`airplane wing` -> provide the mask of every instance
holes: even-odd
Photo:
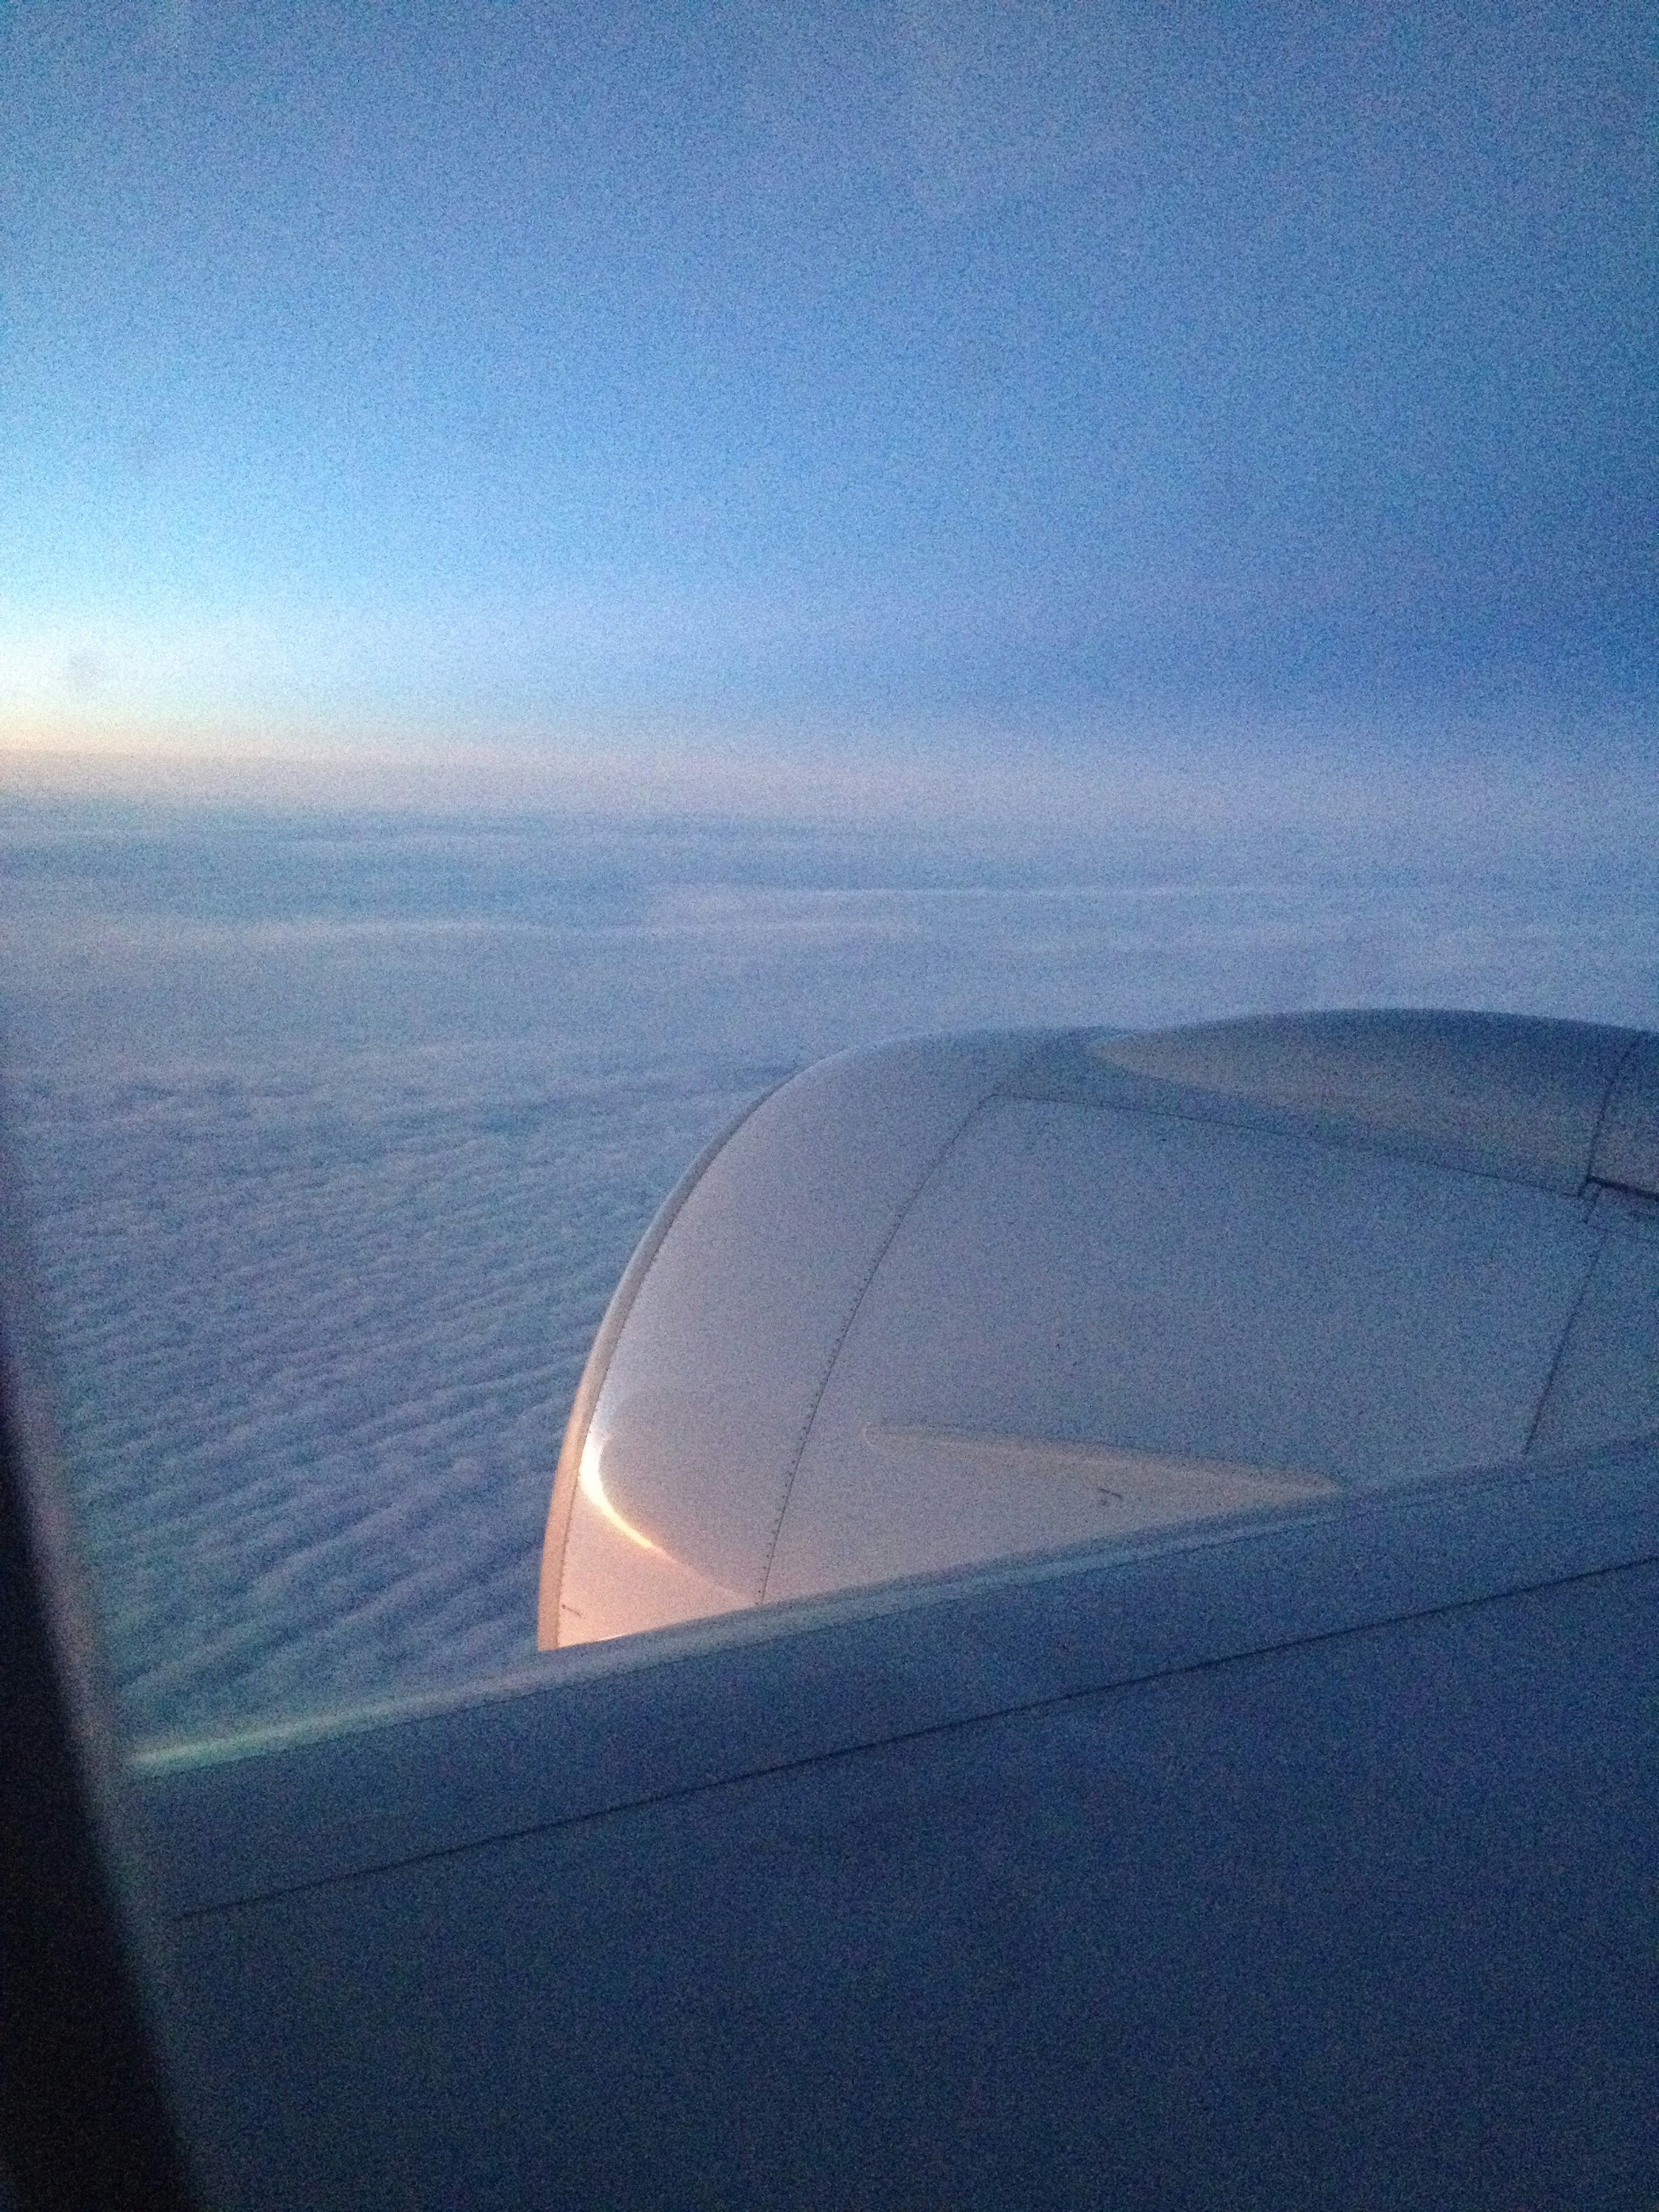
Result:
[[[161,1887],[168,2001],[156,2034],[207,2201],[240,2206],[1382,2206],[1651,2205],[1659,2077],[1655,1718],[1659,1711],[1659,1042],[1624,1032],[1466,1017],[1349,1017],[1114,1040],[1087,1033],[894,1048],[811,1070],[758,1107],[681,1188],[624,1279],[574,1410],[549,1527],[553,1620],[580,1602],[579,1635],[513,1683],[140,1758],[132,1781]]]

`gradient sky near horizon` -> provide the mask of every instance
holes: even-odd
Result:
[[[1476,725],[1580,755],[1656,723],[1655,15],[1644,5],[1049,5],[960,0],[663,7],[472,0],[14,0],[0,26],[0,743],[198,728],[504,738],[514,746],[753,733],[805,753],[826,734],[1044,747],[1076,762],[1133,732],[1206,729],[1245,751],[1273,728],[1433,745]]]

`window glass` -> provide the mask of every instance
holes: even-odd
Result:
[[[1045,1546],[1134,1535],[1524,1449],[1527,1378],[1490,1361],[1385,1389],[1445,1297],[1518,1316],[1509,1352],[1533,1365],[1614,1279],[1571,1191],[1409,1146],[1291,1156],[1308,1131],[1121,1125],[1112,1034],[1300,1009],[1465,1006],[1651,1028],[1659,1021],[1652,601],[1645,587],[1649,363],[1635,334],[1652,283],[1639,99],[1652,69],[1639,10],[1417,27],[1238,22],[1231,11],[993,8],[304,10],[25,2],[0,30],[9,363],[0,416],[0,842],[7,1115],[39,1261],[59,1402],[130,1732],[147,1742],[472,1680],[536,1662],[538,1589],[556,1462],[589,1346],[634,1247],[690,1161],[749,1105],[828,1054],[915,1036],[1079,1031],[1072,1065],[1010,1047],[884,1212],[858,1210],[950,1083],[936,1052],[817,1123],[774,1103],[709,1170],[586,1410],[556,1530],[568,1639]],[[713,1395],[670,1370],[721,1283],[770,1318],[828,1296],[837,1219],[853,1291],[779,1358]],[[1296,1292],[1370,1224],[1430,1223],[1410,1297],[1391,1308],[1356,1259],[1340,1311]],[[1057,1359],[1081,1311],[1127,1348],[1112,1396]],[[1346,1442],[1306,1376],[1352,1358],[1375,1403]],[[746,1245],[692,1243],[765,1171],[782,1180]],[[785,1413],[797,1424],[754,1496],[719,1490]],[[694,1513],[661,1469],[696,1463]]]

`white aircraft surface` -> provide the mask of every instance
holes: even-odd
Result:
[[[1625,2208],[1659,2197],[1659,1037],[1491,1015],[1314,1015],[1133,1036],[1089,1031],[924,1040],[824,1061],[765,1098],[691,1170],[640,1246],[602,1327],[572,1416],[549,1516],[538,1673],[466,1697],[117,1764],[106,1748],[20,1318],[7,1310],[7,1867],[6,2152],[20,2202],[312,2208],[635,2207]]]

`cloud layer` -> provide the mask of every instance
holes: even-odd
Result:
[[[818,1053],[902,1030],[1053,1022],[1149,1024],[1266,1008],[1372,1002],[1486,1005],[1659,1025],[1659,902],[1651,864],[1627,858],[1588,880],[1543,859],[1406,864],[1310,836],[1268,844],[1149,833],[968,849],[911,833],[811,834],[749,826],[444,823],[200,814],[167,818],[21,807],[0,820],[11,1117],[41,1263],[67,1430],[130,1725],[142,1737],[216,1729],[489,1674],[531,1656],[536,1565],[554,1455],[587,1342],[632,1243],[687,1158],[754,1091]]]

